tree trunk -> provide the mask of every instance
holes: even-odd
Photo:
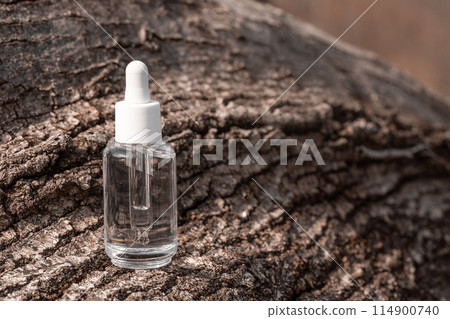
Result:
[[[78,2],[135,58],[147,63],[151,75],[162,87],[151,81],[152,97],[162,104],[163,132],[176,149],[179,195],[200,178],[179,201],[179,248],[171,265],[155,270],[126,270],[112,266],[104,251],[101,152],[114,133],[114,103],[123,98],[124,70],[130,59],[73,1],[4,1],[0,4],[1,50],[0,83],[0,205],[0,299],[102,299],[260,300],[371,299],[258,185],[257,181],[374,299],[450,299],[450,221],[450,108],[447,102],[372,54],[339,42],[252,126],[253,121],[335,40],[269,5],[248,1],[141,1],[125,5],[122,1]],[[280,151],[266,142],[260,152],[269,165],[228,165],[228,161],[209,162],[202,158],[200,167],[193,165],[192,144],[195,138],[251,139],[290,138],[299,140],[297,148],[289,147],[289,166],[280,165]],[[326,163],[325,167],[309,161],[300,166],[294,164],[304,139],[313,138]],[[238,140],[238,164],[250,153]],[[181,105],[174,103],[165,90]]]

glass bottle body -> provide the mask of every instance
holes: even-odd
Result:
[[[176,193],[176,162],[175,153],[171,146],[161,141],[148,144],[130,144],[118,143],[113,140],[108,144],[103,153],[104,199],[105,247],[107,254],[115,265],[125,268],[144,269],[162,267],[170,262],[177,249],[177,216]]]

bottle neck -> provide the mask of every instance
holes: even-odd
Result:
[[[137,104],[132,104],[122,101],[116,103],[115,114],[115,138],[116,142],[130,144],[142,144],[155,143],[161,139],[161,127],[160,104],[156,101],[150,101],[149,103]]]

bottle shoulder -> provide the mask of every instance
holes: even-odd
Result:
[[[174,157],[176,156],[174,148],[169,144],[161,140],[157,142],[144,144],[136,144],[120,143],[112,139],[108,143],[106,147],[103,152],[103,156],[113,156],[122,157],[133,153],[137,151],[142,152],[152,153],[156,156],[167,157]]]

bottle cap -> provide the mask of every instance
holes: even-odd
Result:
[[[146,66],[143,62],[135,60],[128,64],[126,71],[126,88],[124,101],[117,102],[115,108],[115,141],[121,143],[133,143],[143,144],[157,141],[161,139],[161,126],[160,103],[151,99],[148,84],[148,70]]]

